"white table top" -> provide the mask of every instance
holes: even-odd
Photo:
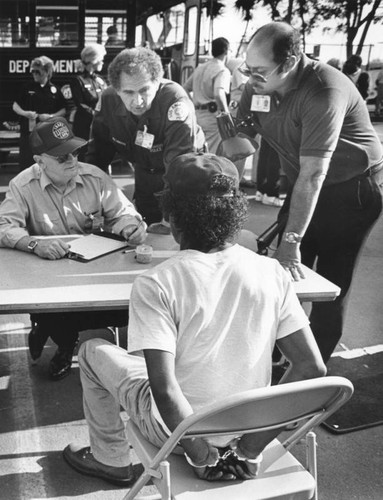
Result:
[[[50,312],[83,310],[122,309],[128,307],[132,284],[136,276],[171,256],[179,248],[171,236],[150,235],[146,243],[153,245],[153,261],[149,264],[136,263],[134,252],[126,253],[119,251],[89,262],[83,263],[68,259],[51,261],[42,259],[34,255],[12,249],[0,249],[0,313]],[[338,287],[306,267],[306,279],[294,284],[297,294],[301,301],[319,301],[334,300],[340,291]]]

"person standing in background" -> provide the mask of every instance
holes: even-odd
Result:
[[[54,85],[51,81],[53,73],[53,61],[49,58],[45,56],[41,56],[34,59],[31,64],[31,71],[33,78],[33,82],[28,82],[21,90],[17,98],[13,104],[13,111],[20,116],[20,123],[19,162],[20,170],[24,170],[34,163],[33,155],[29,143],[29,137],[30,133],[38,122],[42,122],[57,116],[64,116],[66,112],[66,102],[59,88]]]
[[[356,86],[364,100],[366,100],[369,94],[369,90],[370,78],[368,72],[362,71],[361,67],[362,65],[362,59],[360,55],[354,54],[344,63],[342,71],[351,79]]]
[[[73,100],[76,107],[73,122],[73,131],[75,135],[89,141],[90,129],[96,106],[101,96],[102,91],[106,89],[107,83],[96,73],[101,71],[103,66],[104,57],[106,53],[104,46],[97,44],[89,44],[81,51],[81,61],[83,68],[81,72],[73,78],[70,85]],[[85,154],[85,153],[85,148],[79,158],[82,162]]]
[[[248,76],[244,75],[240,68],[244,62],[244,59],[230,59],[226,64],[231,72],[231,81],[230,96],[229,109],[235,123],[235,119],[237,114],[238,107],[244,87],[248,80]],[[259,157],[258,151],[253,155],[245,160],[246,162],[244,170],[244,174],[240,181],[240,187],[252,189],[257,187],[257,173]],[[251,179],[245,178],[245,172],[251,169]],[[258,143],[260,142],[260,135],[255,138]],[[231,62],[235,60],[235,63]]]
[[[107,28],[107,32],[108,38],[106,42],[105,43],[106,46],[115,45],[124,45],[124,44],[123,40],[119,38],[117,26],[113,25],[112,25]]]
[[[191,95],[196,111],[197,122],[201,127],[204,132],[210,153],[216,153],[218,146],[221,141],[221,137],[219,133],[217,124],[216,117],[220,112],[225,112],[229,113],[228,100],[230,89],[231,76],[230,71],[225,65],[229,51],[229,41],[225,38],[221,37],[212,41],[212,52],[213,58],[205,63],[199,65],[188,79],[183,86],[186,91]]]

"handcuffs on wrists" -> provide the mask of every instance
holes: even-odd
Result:
[[[237,459],[241,461],[247,462],[251,464],[259,464],[263,459],[263,455],[261,452],[256,458],[247,458],[243,456],[242,457],[238,455],[238,445],[241,438],[237,438],[230,443],[228,449],[226,449],[223,455],[218,458],[214,464],[208,465],[196,465],[188,455],[184,453],[186,460],[190,465],[196,468],[214,467],[218,464],[219,460],[223,460],[232,455]]]

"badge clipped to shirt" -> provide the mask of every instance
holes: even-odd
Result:
[[[154,135],[147,132],[147,126],[144,126],[144,130],[142,131],[138,130],[136,135],[135,144],[142,147],[147,149],[151,149],[153,145],[154,141]]]
[[[252,96],[251,107],[251,111],[262,112],[269,112],[270,110],[271,103],[271,99],[269,95],[258,95],[256,94]]]

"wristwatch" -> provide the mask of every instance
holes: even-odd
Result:
[[[27,247],[29,251],[34,252],[37,245],[38,245],[38,241],[34,240],[30,240]]]
[[[287,232],[285,233],[284,234],[284,241],[288,242],[289,243],[300,243],[302,240],[302,235],[301,237],[298,233],[292,232]]]

